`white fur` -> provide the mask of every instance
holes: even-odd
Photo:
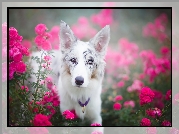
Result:
[[[109,26],[107,26],[97,33],[95,37],[88,42],[84,42],[77,39],[74,35],[70,28],[66,23],[62,21],[60,25],[60,51],[54,51],[55,57],[52,61],[51,67],[55,72],[56,74],[60,73],[59,80],[55,75],[55,84],[57,84],[58,93],[60,98],[60,109],[62,113],[66,110],[70,110],[74,109],[78,117],[82,119],[87,118],[93,123],[97,123],[102,124],[102,119],[100,114],[101,112],[101,96],[100,98],[102,87],[102,83],[105,65],[104,58],[109,41],[110,37],[110,30]],[[95,55],[94,61],[97,65],[97,69],[92,71],[89,68],[90,65],[86,65],[83,52],[88,49],[90,49]],[[78,64],[74,67],[69,68],[70,64],[72,66],[74,65],[68,60],[64,61],[66,54],[69,57],[66,58],[72,57],[76,57]],[[78,75],[84,78],[84,82],[80,87],[75,83],[75,79]],[[78,103],[78,99],[83,103],[90,98],[89,102],[84,113],[82,111],[82,107]],[[103,132],[103,127],[97,129]],[[92,78],[92,74],[95,74],[95,78]],[[67,68],[70,69],[70,75]]]

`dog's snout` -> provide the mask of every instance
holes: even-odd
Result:
[[[84,78],[80,76],[77,76],[75,79],[75,83],[78,85],[82,85],[84,82]]]

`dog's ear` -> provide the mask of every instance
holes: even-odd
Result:
[[[110,38],[110,29],[109,25],[107,25],[102,29],[89,41],[91,46],[92,44],[99,55],[103,57],[103,59],[106,53],[107,48]]]
[[[63,21],[61,21],[60,26],[60,46],[62,51],[67,49],[71,47],[71,46],[77,39],[74,35],[74,34],[70,28],[69,25],[68,25]]]

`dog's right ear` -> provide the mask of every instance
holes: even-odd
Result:
[[[110,38],[110,29],[109,25],[107,25],[102,29],[89,41],[91,46],[92,45],[93,45],[97,53],[103,58],[105,57],[106,52],[107,48]]]
[[[60,46],[62,51],[63,51],[70,48],[71,46],[77,39],[74,35],[72,31],[69,26],[70,25],[68,25],[63,21],[61,21],[60,26]]]

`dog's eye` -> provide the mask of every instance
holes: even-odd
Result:
[[[69,60],[74,64],[78,63],[77,62],[75,58],[73,58]]]
[[[93,59],[89,59],[88,62],[89,65],[92,65],[93,63]]]

